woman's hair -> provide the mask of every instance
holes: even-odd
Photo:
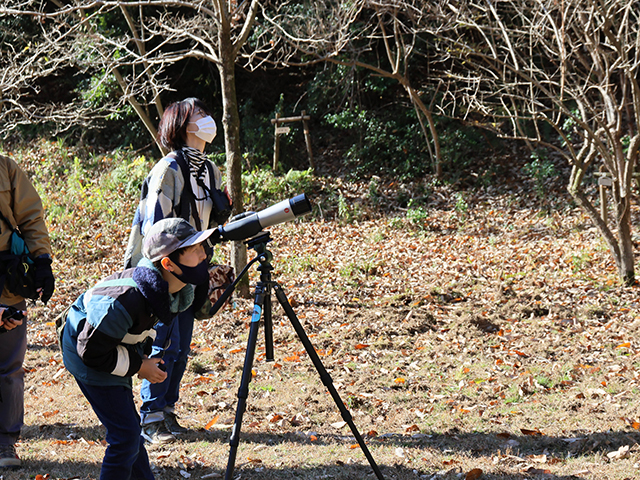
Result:
[[[201,100],[191,97],[184,100],[170,104],[164,112],[160,121],[158,131],[158,140],[162,146],[172,151],[179,149],[185,145],[186,133],[187,125],[192,114],[200,110],[206,116],[211,114],[209,110]]]

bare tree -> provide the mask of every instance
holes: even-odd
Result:
[[[9,0],[4,7],[0,7],[0,15],[28,15],[56,26],[48,31],[48,45],[62,46],[75,54],[76,63],[83,64],[95,72],[104,72],[101,81],[108,81],[109,76],[114,75],[122,91],[121,102],[126,101],[132,106],[155,140],[155,128],[148,110],[149,105],[155,105],[158,117],[162,114],[161,93],[169,88],[169,83],[164,77],[167,67],[190,57],[212,62],[218,69],[222,93],[223,119],[227,165],[227,186],[233,201],[233,214],[244,211],[241,177],[242,155],[240,149],[238,102],[235,87],[235,65],[240,49],[246,42],[252,27],[258,6],[258,1],[212,0],[208,2],[197,0],[133,0],[125,1],[71,0],[63,4],[61,0],[54,0],[55,8],[39,0]],[[242,242],[233,242],[232,263],[238,271],[246,265],[246,248]],[[128,28],[120,30],[104,26],[104,19],[121,14]],[[247,279],[239,285],[239,293],[245,296],[249,294]]]
[[[540,145],[555,151],[569,162],[572,168],[568,189],[577,203],[588,215],[610,248],[622,281],[628,285],[634,283],[634,256],[631,238],[630,211],[632,177],[638,159],[640,112],[640,88],[638,84],[640,60],[640,2],[624,0],[502,0],[438,2],[440,26],[432,31],[440,45],[442,63],[450,66],[442,75],[448,82],[440,108],[449,115],[466,118],[505,137],[524,140],[532,145]],[[586,192],[585,173],[603,163],[613,181],[612,192],[614,215],[610,223],[598,213],[594,199]],[[556,135],[545,133],[549,126]]]
[[[425,55],[424,40],[428,25],[434,19],[424,0],[365,0],[345,1],[319,0],[301,5],[298,1],[275,2],[268,8],[264,7],[260,18],[263,28],[251,43],[251,49],[245,55],[247,65],[254,68],[266,62],[278,66],[299,66],[322,62],[328,62],[348,67],[366,69],[377,75],[395,80],[401,85],[407,94],[422,128],[426,144],[438,177],[442,176],[442,162],[440,144],[430,105],[425,105],[419,86],[425,85],[412,69],[412,63],[418,55]]]
[[[112,113],[112,109],[106,105],[99,109],[94,108],[81,98],[63,99],[51,99],[42,88],[46,81],[63,74],[65,69],[75,62],[74,54],[62,45],[50,41],[51,33],[48,27],[30,18],[20,18],[0,15],[2,25],[0,48],[0,134],[7,135],[19,126],[48,123],[59,133],[75,126],[86,126],[97,119]]]

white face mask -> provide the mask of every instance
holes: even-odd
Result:
[[[187,133],[193,133],[199,138],[209,143],[215,138],[217,131],[217,127],[215,122],[211,116],[207,116],[200,119],[195,122],[189,122],[189,124],[194,124],[199,128],[193,132],[187,128]]]

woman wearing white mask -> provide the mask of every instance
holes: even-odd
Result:
[[[128,246],[125,255],[125,268],[134,267],[142,256],[141,252],[143,236],[153,224],[164,218],[173,217],[185,218],[197,231],[215,227],[225,222],[230,211],[220,211],[219,202],[213,201],[215,190],[221,189],[221,172],[203,153],[205,146],[213,140],[216,134],[216,124],[205,105],[194,97],[168,105],[161,119],[158,131],[158,138],[161,145],[171,151],[154,166],[142,186],[141,197],[133,222]],[[186,430],[177,423],[175,405],[179,396],[180,383],[186,367],[194,321],[194,313],[199,308],[196,300],[193,307],[179,315],[169,324],[158,323],[155,328],[157,333],[151,357],[162,356],[168,377],[164,382],[153,384],[144,380],[141,387],[142,406],[141,411],[142,435],[148,441],[155,444],[174,442],[176,435]],[[193,284],[202,281],[198,272],[194,272]],[[230,203],[225,191],[224,199]],[[208,273],[206,281],[208,287]]]

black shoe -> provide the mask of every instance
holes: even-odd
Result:
[[[21,461],[17,454],[16,450],[15,445],[11,444],[0,444],[0,468],[17,468],[21,466]]]
[[[175,436],[168,430],[163,421],[159,421],[143,425],[142,424],[141,436],[148,442],[152,444],[159,445],[171,443],[176,440]]]
[[[178,418],[176,414],[172,412],[164,412],[164,423],[169,432],[174,435],[179,435],[185,433],[189,431],[187,428],[183,427],[178,423],[177,418]]]

